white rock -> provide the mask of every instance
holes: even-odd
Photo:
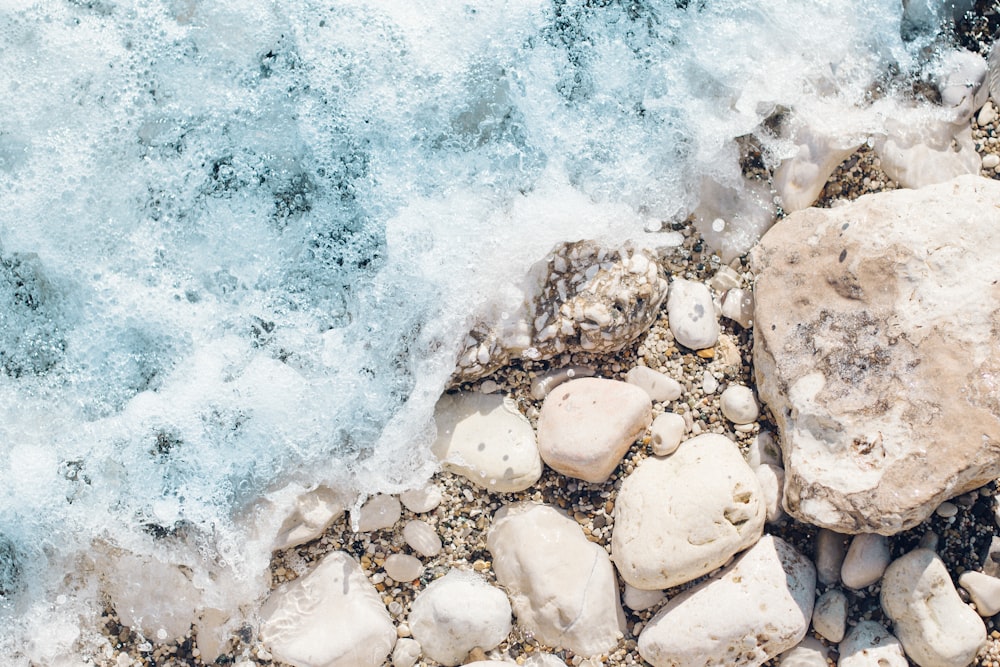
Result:
[[[385,559],[383,567],[385,572],[389,577],[398,582],[410,582],[420,577],[424,570],[424,567],[420,560],[413,556],[404,554],[391,554]]]
[[[730,289],[737,288],[741,283],[741,278],[739,273],[732,268],[724,265],[716,273],[710,281],[710,286],[719,293],[724,292]]]
[[[815,571],[812,563],[779,538],[766,536],[715,577],[672,598],[643,629],[638,639],[639,654],[655,667],[702,667],[706,665],[725,665],[732,667],[759,665],[795,645],[805,636],[811,616],[815,593]]]
[[[884,611],[893,622],[894,631],[910,659],[923,667],[945,667],[969,664],[986,641],[986,628],[980,616],[961,600],[940,557],[932,551],[925,549],[916,549],[891,562],[882,579],[881,602]]]
[[[280,527],[272,547],[273,551],[285,549],[310,541],[322,535],[329,526],[345,512],[346,505],[341,494],[325,486],[321,486],[297,496],[294,506]]]
[[[702,389],[705,394],[708,395],[715,393],[719,386],[719,382],[711,372],[707,370],[703,371]]]
[[[365,502],[358,514],[358,532],[368,532],[392,527],[401,516],[401,506],[399,501],[396,497],[385,494],[377,494]]]
[[[822,583],[828,585],[840,582],[841,571],[850,541],[850,536],[840,534],[828,529],[823,528],[818,531],[816,539],[816,553],[815,558],[818,579]]]
[[[984,156],[982,160],[982,169],[987,170],[994,169],[1000,166],[1000,155],[994,154],[989,154]]]
[[[990,124],[997,119],[997,112],[991,101],[987,101],[980,110],[977,116],[977,123],[982,127]],[[985,166],[985,157],[984,159],[984,168]]]
[[[556,387],[572,379],[576,379],[586,377],[591,377],[595,375],[594,369],[582,366],[570,366],[562,368],[553,369],[539,375],[532,379],[530,387],[532,397],[538,400],[542,400]]]
[[[201,591],[181,569],[176,566],[148,557],[127,553],[115,558],[113,565],[114,576],[107,579],[106,590],[121,621],[126,625],[140,629],[148,637],[166,639],[180,638],[187,634],[201,604]]]
[[[1000,579],[980,572],[968,571],[959,576],[959,585],[967,591],[979,614],[984,617],[991,617],[1000,612]]]
[[[524,663],[525,667],[566,667],[566,663],[555,655],[548,653],[539,653],[535,652]]]
[[[410,490],[404,492],[400,494],[399,498],[405,508],[417,514],[429,512],[433,510],[440,505],[442,498],[442,493],[440,487],[435,484],[430,484],[422,488]]]
[[[722,565],[735,554],[756,542],[762,533],[765,517],[759,482],[734,443],[720,434],[703,434],[686,441],[668,458],[651,457],[642,461],[623,483],[617,499],[612,540],[613,558],[623,580],[635,587],[650,590],[667,588],[692,580]]]
[[[439,435],[431,448],[445,469],[465,477],[479,486],[491,491],[502,492],[515,492],[527,489],[539,479],[542,467],[534,432],[529,421],[518,411],[514,400],[501,395],[485,395],[471,392],[443,395],[435,408],[435,421]]]
[[[654,419],[650,427],[652,452],[658,456],[665,456],[674,452],[680,444],[687,429],[685,419],[676,413],[667,412],[659,415]]]
[[[491,650],[507,637],[511,630],[511,607],[506,595],[476,574],[453,569],[419,593],[412,603],[409,619],[413,636],[420,644],[425,655],[433,660],[449,666],[460,664],[473,648],[478,647],[486,651]]]
[[[710,289],[704,284],[679,278],[675,278],[671,284],[668,299],[668,317],[669,327],[676,341],[681,345],[696,350],[714,347],[720,332]]]
[[[723,392],[720,398],[720,406],[724,416],[735,424],[747,424],[756,421],[759,415],[759,409],[752,390],[747,387],[739,385],[730,385]]]
[[[399,638],[392,653],[392,661],[393,667],[413,667],[421,656],[421,648],[419,642],[410,638]]]
[[[848,602],[846,595],[838,589],[830,589],[816,600],[812,618],[813,628],[817,634],[833,643],[838,643],[843,640],[846,629]]]
[[[646,392],[634,385],[613,380],[593,378],[582,378],[567,382],[548,395],[543,403],[538,420],[538,450],[546,464],[561,474],[595,483],[606,481],[635,440],[652,422],[651,402]]]
[[[783,468],[780,448],[773,436],[769,431],[761,431],[751,442],[748,453],[748,462],[751,467],[755,468],[765,464],[772,465],[776,467]]]
[[[824,644],[815,638],[807,635],[800,643],[788,651],[782,654],[779,663],[779,667],[828,667],[827,661],[828,649]]]
[[[876,534],[860,534],[853,537],[843,562],[841,570],[841,580],[847,588],[860,589],[876,583],[882,576],[891,559],[888,540],[885,536]]]
[[[405,525],[403,529],[403,537],[407,544],[415,551],[421,555],[430,558],[439,554],[442,548],[442,543],[440,538],[432,527],[422,520],[412,520]]]
[[[749,328],[753,327],[754,307],[753,295],[751,291],[739,288],[735,288],[727,291],[723,297],[721,307],[721,315],[736,322],[744,328]]]
[[[585,657],[609,651],[616,646],[625,629],[624,614],[620,605],[617,581],[611,561],[603,548],[587,540],[580,526],[573,520],[552,507],[531,503],[517,503],[501,508],[495,515],[487,540],[497,580],[508,591],[519,625],[547,646],[565,648]]]
[[[840,656],[837,667],[909,667],[901,643],[886,628],[874,621],[862,621],[853,627],[839,646]]]
[[[331,552],[309,573],[272,591],[261,610],[260,637],[275,659],[301,667],[380,667],[396,642],[396,632],[390,617],[375,588],[368,580],[357,561],[344,552]]]
[[[635,611],[642,611],[657,605],[665,599],[665,593],[661,590],[645,590],[636,588],[627,583],[624,586],[623,602],[625,606]]]
[[[780,197],[783,209],[789,213],[810,207],[816,200],[830,176],[839,164],[857,148],[857,140],[852,136],[831,136],[794,118],[793,131],[789,138],[795,145],[797,150],[794,155],[783,160],[774,172],[773,185]]]
[[[782,468],[764,463],[753,470],[761,487],[762,498],[766,511],[766,522],[772,524],[781,520],[785,515],[781,504],[784,481],[784,472]]]
[[[645,391],[652,401],[663,402],[668,402],[676,400],[681,396],[682,390],[680,383],[668,376],[645,366],[636,366],[628,371],[626,375],[626,382],[637,386]]]

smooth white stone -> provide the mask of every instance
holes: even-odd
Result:
[[[282,550],[308,542],[322,535],[331,524],[342,515],[346,508],[343,497],[337,492],[325,486],[321,486],[299,496],[295,501],[294,507],[282,524],[272,546],[272,551]]]
[[[703,434],[685,441],[671,456],[664,458],[651,457],[642,461],[623,483],[617,499],[612,540],[613,558],[623,580],[635,587],[650,590],[663,589],[690,581],[719,567],[735,554],[755,543],[762,533],[765,517],[759,481],[743,458],[736,444],[719,434]]]
[[[739,288],[735,288],[727,291],[723,297],[721,307],[721,315],[738,323],[744,328],[750,328],[753,326],[754,308],[754,303],[753,296],[751,291]]]
[[[538,450],[545,463],[561,474],[594,483],[606,481],[639,435],[649,426],[652,420],[651,402],[646,392],[634,385],[613,380],[593,378],[584,378],[566,382],[547,396],[542,405],[538,420]]]
[[[989,154],[984,156],[982,162],[982,169],[994,169],[1000,165],[1000,155],[994,154]]]
[[[1000,612],[1000,579],[980,572],[968,571],[959,576],[959,585],[967,591],[979,614],[984,617],[990,617]]]
[[[439,506],[442,500],[442,493],[440,487],[435,484],[430,484],[420,489],[415,489],[406,491],[400,494],[399,498],[405,508],[416,514],[430,512]]]
[[[662,590],[645,590],[636,588],[625,582],[624,588],[623,601],[625,606],[635,611],[642,611],[657,605],[665,599],[666,595]]]
[[[389,577],[398,582],[410,582],[420,577],[424,570],[424,566],[420,560],[413,556],[404,554],[392,554],[387,557],[384,562],[383,569]]]
[[[881,602],[884,611],[892,621],[895,633],[909,658],[923,667],[949,667],[969,664],[987,640],[986,627],[978,614],[961,600],[941,559],[932,550],[916,549],[891,562],[882,579]]]
[[[824,644],[815,638],[807,635],[799,644],[781,655],[778,667],[828,667],[827,659],[828,649]]]
[[[617,645],[625,630],[625,616],[620,604],[617,579],[606,551],[600,546],[587,540],[579,524],[561,512],[549,506],[524,502],[504,506],[495,515],[487,539],[487,547],[493,556],[493,565],[497,580],[508,592],[519,625],[547,646],[565,648],[585,657],[610,651]]]
[[[510,604],[505,594],[474,573],[452,569],[443,577],[434,581],[418,594],[412,603],[409,620],[413,637],[420,642],[424,655],[447,666],[459,665],[473,648],[478,647],[486,651],[491,650],[507,637],[512,628]]]
[[[773,524],[784,518],[785,514],[781,504],[784,481],[784,472],[782,468],[764,463],[753,470],[761,486],[762,499],[766,510],[766,522]]]
[[[991,101],[987,101],[980,110],[977,117],[977,123],[982,127],[991,124],[997,117],[997,112]],[[986,161],[984,156],[984,168]]]
[[[705,394],[714,394],[717,390],[719,386],[719,382],[710,371],[706,370],[703,374],[702,385],[702,389]]]
[[[843,562],[841,570],[841,580],[846,587],[854,589],[861,589],[876,583],[882,576],[891,559],[888,540],[885,536],[876,534],[860,534],[854,536]]]
[[[682,416],[675,413],[668,412],[659,415],[654,419],[650,427],[651,441],[651,451],[658,456],[665,456],[674,452],[680,444],[687,429],[685,420]]]
[[[839,583],[843,564],[849,546],[850,536],[840,534],[828,529],[823,528],[817,533],[816,542],[816,552],[815,559],[817,570],[817,575],[820,582],[827,585]]]
[[[710,289],[704,284],[679,278],[675,278],[671,284],[668,299],[668,319],[669,327],[676,341],[681,345],[696,350],[714,347],[720,332]]]
[[[345,552],[331,552],[309,573],[272,591],[261,610],[260,637],[275,659],[301,667],[379,667],[392,650],[396,639],[396,632],[389,615],[375,587],[369,582],[357,561]]]
[[[421,555],[430,558],[439,554],[442,548],[442,543],[440,538],[432,527],[422,520],[412,520],[403,527],[403,537],[407,544],[415,551]]]
[[[519,412],[513,399],[498,394],[484,395],[470,392],[442,395],[435,408],[435,421],[439,434],[431,448],[445,469],[465,477],[480,487],[497,492],[515,492],[527,489],[539,479],[542,468],[534,431],[527,419]]]
[[[421,655],[421,648],[419,642],[410,638],[399,638],[392,653],[392,663],[393,667],[413,667],[417,662]]]
[[[761,431],[751,442],[748,453],[748,462],[751,467],[755,468],[761,465],[767,464],[783,468],[780,448],[773,436],[769,431]]]
[[[401,516],[401,504],[396,497],[384,494],[377,494],[368,500],[360,509],[358,516],[358,532],[368,532],[392,527]]]
[[[534,378],[531,383],[531,396],[537,400],[542,400],[553,390],[561,384],[570,380],[586,377],[591,377],[595,375],[594,369],[582,366],[569,366],[564,368],[552,369]]]
[[[837,667],[908,667],[909,664],[904,654],[903,648],[898,639],[879,623],[872,621],[862,621],[853,627],[839,646],[840,657]]]
[[[813,628],[817,634],[833,643],[838,643],[843,640],[846,629],[848,602],[846,595],[838,589],[831,589],[818,598],[815,605],[812,618]]]
[[[807,633],[815,595],[815,571],[811,562],[779,538],[767,535],[731,565],[709,580],[670,599],[642,630],[638,639],[639,654],[655,667],[702,667],[706,665],[724,665],[728,667],[757,666],[797,644]]]
[[[748,424],[756,421],[759,415],[759,409],[752,390],[747,387],[739,385],[730,385],[723,392],[720,398],[720,406],[724,416],[735,424]]]
[[[669,402],[678,399],[682,393],[682,388],[679,382],[664,374],[644,366],[636,366],[628,371],[626,375],[626,382],[637,386],[645,391],[652,401],[663,402]]]
[[[740,286],[741,281],[740,274],[728,266],[722,266],[710,280],[710,287],[720,293]]]

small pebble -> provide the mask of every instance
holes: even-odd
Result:
[[[401,554],[394,554],[387,557],[383,566],[385,573],[397,582],[409,582],[418,578],[423,573],[424,567],[420,560],[413,556]]]
[[[990,617],[1000,612],[1000,579],[975,571],[967,571],[960,576],[958,580],[959,585],[968,592],[979,614],[984,617]]]
[[[664,402],[674,401],[680,397],[682,392],[681,385],[675,380],[664,374],[644,366],[637,366],[628,371],[626,375],[626,382],[637,386],[645,391],[653,401]]]
[[[943,518],[948,518],[956,516],[958,512],[958,507],[953,503],[947,501],[940,504],[935,511],[937,515]]]
[[[358,519],[358,532],[368,532],[391,527],[400,518],[401,512],[400,501],[392,495],[378,494],[368,500],[360,509]]]
[[[705,394],[713,394],[719,388],[719,383],[712,373],[706,370],[703,375],[702,389]]]
[[[720,399],[721,407],[724,416],[735,424],[748,424],[756,421],[759,415],[759,408],[750,388],[739,385],[731,385],[723,391]]]
[[[420,520],[412,520],[405,525],[403,529],[403,537],[406,542],[411,548],[422,556],[430,558],[438,555],[442,548],[442,542],[440,538],[431,526],[425,522]]]
[[[983,169],[994,169],[998,166],[1000,166],[1000,155],[994,154],[989,154],[983,157],[982,164]]]
[[[686,424],[684,418],[675,413],[667,412],[656,417],[650,427],[651,437],[651,448],[654,455],[665,456],[674,452],[679,445],[686,431]]]
[[[419,489],[406,491],[400,494],[399,498],[403,505],[410,511],[418,514],[432,511],[439,506],[442,500],[442,491],[437,485],[431,484]]]
[[[401,638],[397,641],[392,654],[392,663],[393,667],[413,667],[417,662],[421,655],[421,647],[417,641],[409,638]]]
[[[839,643],[844,637],[846,629],[848,602],[846,595],[838,589],[831,589],[818,598],[815,605],[812,618],[813,628],[817,634],[833,643]]]
[[[881,578],[891,559],[888,541],[885,536],[876,534],[860,534],[854,536],[849,547],[841,569],[841,579],[845,586],[854,589],[861,589],[873,584]]]

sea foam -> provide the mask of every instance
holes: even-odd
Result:
[[[428,448],[432,407],[451,373],[460,341],[479,311],[509,307],[521,297],[519,277],[558,242],[585,238],[658,244],[654,230],[685,219],[696,207],[705,182],[745,195],[736,137],[754,136],[772,168],[792,147],[765,129],[765,119],[788,109],[819,119],[870,107],[873,84],[888,102],[842,132],[875,133],[901,98],[892,82],[918,76],[944,10],[936,2],[913,2],[905,26],[899,1],[511,0],[504,2],[167,0],[9,1],[0,12],[0,334],[0,650],[11,664],[77,662],[99,648],[94,625],[105,591],[154,581],[168,565],[181,565],[199,599],[189,604],[163,595],[145,615],[251,610],[266,588],[269,540],[260,504],[321,483],[362,493],[403,491],[435,470]]]

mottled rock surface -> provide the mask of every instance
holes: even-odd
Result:
[[[754,358],[758,392],[779,425],[786,477],[785,508],[798,519],[845,533],[874,532],[889,535],[918,524],[946,499],[975,488],[1000,475],[1000,398],[995,389],[1000,373],[1000,270],[1000,183],[974,176],[915,191],[902,190],[867,196],[841,208],[804,210],[781,221],[767,233],[751,257],[756,273]]]

